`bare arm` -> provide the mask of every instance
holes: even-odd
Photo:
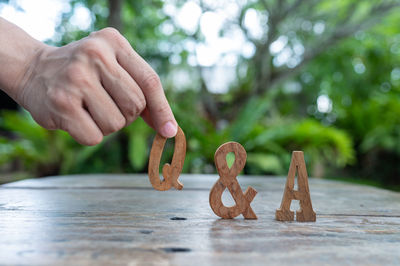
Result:
[[[92,145],[99,143],[102,137],[118,130],[135,120],[138,116],[142,116],[145,121],[165,137],[174,137],[177,131],[177,124],[168,103],[158,76],[150,66],[133,50],[127,40],[114,29],[108,28],[91,34],[87,37],[62,47],[52,47],[44,44],[34,39],[18,27],[4,19],[0,18],[0,88],[31,113],[34,119],[42,126],[49,129],[61,129],[66,131],[81,144]]]
[[[6,92],[12,98],[17,101],[17,96],[20,89],[18,83],[22,81],[29,67],[33,62],[37,54],[40,53],[45,45],[31,37],[18,27],[0,17],[0,72],[0,88]]]

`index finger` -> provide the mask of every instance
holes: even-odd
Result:
[[[177,130],[177,123],[167,100],[159,77],[147,62],[138,54],[131,47],[128,41],[125,40],[126,42],[122,49],[117,49],[116,52],[118,62],[133,78],[142,90],[146,100],[146,108],[148,109],[152,123],[157,131],[162,135],[167,138],[176,136]]]

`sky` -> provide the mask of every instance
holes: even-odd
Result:
[[[0,3],[0,16],[12,22],[20,27],[36,39],[43,41],[53,38],[56,34],[55,30],[56,26],[59,22],[61,13],[70,11],[71,7],[68,0],[11,0],[9,4]],[[91,21],[90,11],[86,8],[82,6],[75,9],[74,15],[71,18],[71,24],[85,30],[90,27]],[[46,7],[44,12],[42,7]]]

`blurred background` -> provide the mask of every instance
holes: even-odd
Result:
[[[238,141],[245,147],[248,156],[244,174],[287,175],[292,150],[304,150],[309,176],[345,180],[400,190],[400,2],[392,0],[367,1],[347,0],[163,0],[36,0],[0,0],[0,16],[17,24],[34,37],[49,44],[60,46],[87,36],[91,32],[109,26],[117,28],[160,75],[166,93],[177,120],[187,137],[188,148],[184,168],[185,173],[216,173],[213,156],[217,147],[227,141]],[[4,94],[0,96],[0,182],[51,175],[85,173],[147,173],[148,156],[155,133],[140,119],[121,131],[105,138],[101,144],[93,147],[80,146],[63,131],[48,131],[38,126],[26,111],[22,110]],[[173,139],[164,150],[163,161],[169,161],[173,152]]]

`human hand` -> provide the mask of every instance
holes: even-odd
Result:
[[[155,72],[131,47],[129,43],[116,29],[107,28],[91,34],[87,37],[59,48],[43,45],[38,54],[27,67],[27,71],[19,84],[15,98],[19,104],[26,108],[40,125],[48,129],[61,129],[66,131],[78,142],[85,145],[95,145],[102,141],[102,137],[119,130],[134,121],[139,115],[152,127],[165,137],[172,137],[176,135],[177,129],[177,124],[166,98],[158,76]]]

